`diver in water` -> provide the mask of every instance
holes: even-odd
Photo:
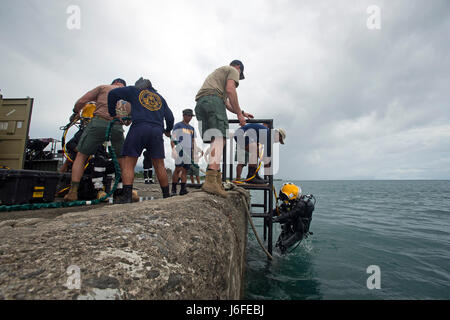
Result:
[[[282,254],[286,253],[287,249],[312,234],[309,230],[316,201],[313,195],[302,195],[301,188],[291,183],[285,183],[280,191],[279,198],[283,202],[279,208],[280,215],[274,218],[273,222],[280,223],[282,231],[276,243],[276,247],[278,247]]]

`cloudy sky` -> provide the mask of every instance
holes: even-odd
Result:
[[[120,76],[131,84],[141,76],[148,77],[165,98],[179,122],[183,108],[195,108],[194,97],[208,74],[235,59],[243,60],[246,78],[237,89],[241,108],[254,114],[256,118],[273,118],[275,126],[287,130],[287,143],[281,147],[278,178],[310,180],[321,179],[450,179],[450,2],[446,0],[366,0],[316,1],[283,0],[225,1],[206,0],[174,1],[133,0],[127,1],[3,0],[0,15],[0,88],[4,98],[20,98],[29,96],[35,98],[30,133],[31,138],[62,137],[59,127],[66,125],[75,101],[87,91]],[[71,6],[79,8],[80,23],[78,27]],[[169,168],[174,163],[167,158]]]

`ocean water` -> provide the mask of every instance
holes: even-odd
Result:
[[[345,300],[450,299],[450,181],[291,181],[302,187],[303,193],[315,195],[317,201],[310,230],[315,234],[304,241],[292,252],[282,257],[274,247],[273,260],[269,261],[257,242],[250,225],[247,251],[245,299],[282,300]],[[252,191],[252,201],[262,202],[262,192]],[[262,218],[253,218],[262,240]],[[274,245],[280,232],[279,224],[274,224]],[[374,282],[374,277],[378,276],[380,288],[369,289]],[[284,182],[274,181],[277,193]],[[368,270],[368,266],[378,266],[379,273]]]

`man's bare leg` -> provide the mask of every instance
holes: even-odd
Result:
[[[241,179],[242,169],[243,171],[244,164],[237,164],[236,171],[236,179],[239,180]]]
[[[172,178],[172,196],[175,196],[177,193],[177,187],[178,181],[180,177],[182,168],[180,167],[175,167],[175,169]]]
[[[133,192],[134,172],[135,166],[137,162],[138,158],[134,157],[127,156],[119,160],[119,162],[121,165],[123,189],[122,195],[121,195],[115,199],[115,203],[132,203],[133,199]]]
[[[72,167],[71,183],[71,187],[68,194],[64,197],[64,200],[69,202],[78,200],[78,190],[80,182],[84,172],[84,168],[86,160],[88,159],[88,155],[86,155],[80,152],[78,152],[73,164]]]
[[[133,185],[134,179],[134,171],[138,158],[136,157],[131,157],[127,156],[121,159],[123,160],[118,163],[122,162],[122,182],[124,186],[127,185]]]
[[[216,138],[211,144],[211,153],[209,165],[209,169],[211,170],[220,171],[220,164],[222,157],[225,140],[224,138]]]
[[[170,197],[168,180],[167,173],[164,163],[164,159],[152,159],[153,166],[159,182],[163,194],[163,198],[167,198]]]

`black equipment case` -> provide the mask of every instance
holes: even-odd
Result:
[[[54,202],[57,186],[62,174],[58,172],[37,171],[31,170],[8,170],[0,169],[0,205],[17,205],[31,203]]]

